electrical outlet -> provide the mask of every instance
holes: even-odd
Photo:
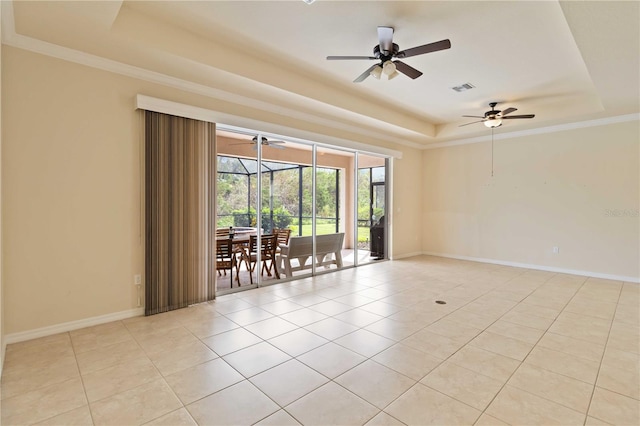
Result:
[[[140,274],[136,274],[135,276],[134,274],[134,285],[141,285],[142,281],[141,276]]]
[[[558,254],[559,252],[559,247],[555,246],[553,248],[553,252],[554,254]]]

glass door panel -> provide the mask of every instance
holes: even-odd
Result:
[[[353,250],[354,244],[353,192],[354,182],[355,156],[352,152],[343,151],[318,146],[316,155],[315,192],[315,248],[316,254],[315,259],[317,272],[323,272],[333,269],[337,269],[354,264]]]
[[[359,154],[358,159],[358,250],[357,258],[358,264],[362,264],[387,258],[387,239],[386,200],[386,158]]]
[[[231,253],[220,253],[216,249],[216,260],[226,254],[231,258],[227,263],[228,269],[216,268],[216,294],[223,294],[257,287],[257,275],[255,271],[251,273],[251,263],[249,249],[250,242],[257,237],[256,215],[257,199],[257,150],[252,138],[256,135],[219,131],[216,139],[217,159],[216,206],[216,241],[220,247],[224,246],[227,240],[231,240]]]
[[[312,195],[312,146],[304,144],[279,140],[277,144],[262,146],[262,202],[261,221],[265,236],[272,236],[276,239],[275,254],[272,267],[270,259],[263,260],[267,267],[261,271],[261,285],[268,285],[284,279],[307,276],[312,272],[309,252],[311,249]]]

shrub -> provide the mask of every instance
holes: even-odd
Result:
[[[288,228],[292,221],[292,217],[289,211],[285,207],[281,206],[273,210],[273,228]],[[265,215],[269,218],[269,211],[264,209],[263,209],[263,218]]]
[[[274,228],[288,228],[292,221],[292,218],[287,209],[281,206],[273,210],[273,224],[271,220],[271,212],[268,208],[262,209],[262,227],[266,232],[270,232]],[[235,210],[232,212],[233,216],[233,226],[240,227],[256,227],[257,219],[255,208],[251,208],[248,212],[245,210]]]
[[[232,211],[233,219],[233,226],[238,227],[250,227],[255,226],[256,221],[255,217],[256,217],[255,209],[251,208],[249,212],[245,210],[236,210]]]

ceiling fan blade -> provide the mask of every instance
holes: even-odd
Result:
[[[480,116],[468,115],[464,115],[461,117],[476,118],[484,118],[486,117]]]
[[[505,109],[501,114],[503,118],[506,115],[511,113],[517,111],[517,108],[513,108],[512,107]]]
[[[357,83],[364,81],[368,76],[369,76],[371,71],[376,67],[379,65],[377,63],[369,68],[363,73],[359,76],[352,82]]]
[[[416,69],[398,60],[394,60],[393,62],[396,66],[396,69],[400,72],[404,74],[413,79],[420,77],[423,73]]]
[[[326,59],[329,60],[373,60],[378,59],[378,58],[370,56],[327,56]]]
[[[404,50],[397,53],[395,57],[404,58],[424,54],[442,50],[448,49],[452,46],[449,39],[445,39],[440,41]]]
[[[476,121],[460,125],[457,127],[461,127],[469,125],[478,123],[486,121],[484,119],[482,120]]]
[[[252,142],[244,142],[242,143],[234,143],[229,145],[229,146],[246,145],[256,145]]]
[[[380,50],[380,52],[384,52],[388,54],[388,53],[392,51],[393,43],[393,36],[394,30],[392,27],[388,27],[378,26],[378,35]]]
[[[512,116],[502,117],[502,119],[530,119],[535,117],[535,114],[528,114],[524,115],[518,115]]]
[[[272,147],[270,148],[281,149],[285,149],[285,146],[279,145],[271,142],[266,146]]]

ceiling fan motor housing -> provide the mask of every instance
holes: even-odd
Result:
[[[491,107],[491,111],[488,111],[484,113],[485,118],[493,119],[501,112],[500,110],[496,110],[495,107],[497,104],[497,102],[490,102],[489,105]]]
[[[392,50],[388,52],[382,52],[380,51],[380,47],[379,45],[375,45],[373,49],[373,55],[377,58],[381,59],[383,62],[387,60],[389,60],[396,56],[399,50],[399,46],[393,42],[392,46]]]

